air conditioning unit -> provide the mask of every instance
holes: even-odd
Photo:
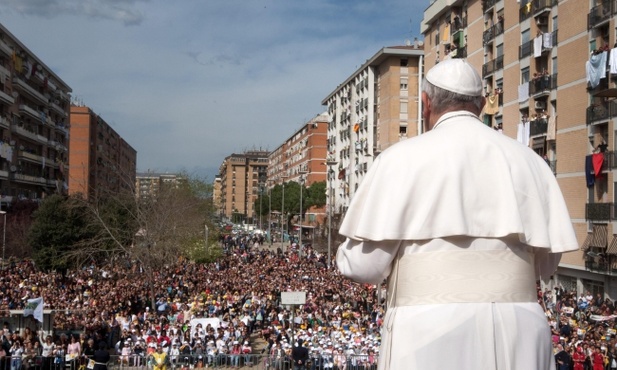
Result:
[[[534,106],[535,110],[545,110],[546,108],[546,103],[543,101],[535,101]]]

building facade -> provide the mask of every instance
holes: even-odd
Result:
[[[137,198],[146,199],[156,197],[163,188],[167,187],[167,189],[172,188],[176,188],[187,181],[187,177],[177,174],[149,172],[137,173],[135,177],[135,194]]]
[[[424,13],[423,27],[426,69],[447,58],[465,57],[481,73],[488,102],[484,112],[484,123],[526,144],[546,159],[555,174],[564,195],[581,247],[580,251],[564,255],[554,282],[566,288],[605,294],[615,300],[617,296],[617,220],[616,148],[617,129],[615,125],[617,114],[615,80],[617,65],[612,57],[616,38],[617,5],[615,1],[599,0],[436,0],[430,2]]]
[[[252,224],[256,222],[257,218],[257,210],[254,209],[254,204],[259,195],[260,190],[266,184],[269,152],[261,150],[247,151],[241,154],[232,154],[225,158],[219,169],[220,189],[219,213],[222,218],[230,219],[238,223],[247,223]]]
[[[49,194],[59,193],[66,194],[68,190],[69,136],[69,113],[71,88],[41,60],[0,23],[0,189],[2,196],[0,201],[4,204],[9,203],[16,199],[29,199],[38,200]]]
[[[390,146],[404,139],[418,135],[422,130],[420,103],[420,83],[423,72],[423,51],[420,44],[407,46],[387,47],[380,50],[344,81],[321,102],[327,107],[328,120],[328,201],[335,216],[344,214],[350,201],[376,156]]]
[[[327,113],[322,113],[305,123],[278,147],[270,153],[267,174],[267,186],[271,188],[276,185],[285,182],[292,181],[303,184],[307,188],[317,182],[326,181],[327,133],[328,117]],[[323,224],[325,213],[324,208],[315,208],[306,211],[302,224],[306,226],[315,226]]]
[[[88,199],[95,199],[100,196],[125,192],[132,192],[135,181],[137,152],[104,120],[87,106],[80,106],[72,104],[70,108],[70,159],[69,194],[81,194]]]

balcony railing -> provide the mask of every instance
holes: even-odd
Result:
[[[529,93],[531,96],[535,95],[539,95],[545,93],[550,93],[550,91],[557,88],[557,73],[552,75],[543,75],[536,79],[532,79],[529,83]]]
[[[609,21],[610,19],[617,9],[617,7],[615,4],[615,0],[606,0],[591,9],[591,10],[588,14],[588,23],[587,28],[590,29],[596,27]]]
[[[465,45],[466,46],[459,47],[450,52],[450,56],[453,58],[466,58],[467,56],[467,46]]]
[[[41,105],[48,105],[49,99],[35,89],[22,79],[18,77],[13,77],[13,85],[37,101]]]
[[[522,5],[519,10],[519,22],[521,22],[529,18],[533,15],[533,11],[532,7],[533,5],[531,1],[526,4]]]
[[[524,43],[520,46],[519,47],[519,59],[522,59],[526,57],[531,55],[533,48],[533,39],[529,41]]]
[[[485,77],[493,73],[498,70],[503,69],[503,60],[504,56],[502,55],[484,64],[482,69],[483,77]]]
[[[614,217],[614,213],[615,203],[587,203],[585,207],[585,216],[586,220],[591,221],[611,221]]]
[[[547,133],[548,124],[548,120],[545,118],[540,118],[530,121],[530,135],[534,136],[535,135],[542,135]]]
[[[591,256],[585,255],[585,268],[590,271],[605,274],[617,274],[617,258],[614,256],[607,256],[613,263],[609,263],[605,258],[596,258]]]
[[[483,32],[483,43],[486,44],[490,43],[495,37],[503,33],[504,32],[503,21],[503,19]]]
[[[552,160],[548,163],[554,175],[555,174],[556,176],[557,172],[557,160]]]
[[[492,8],[495,4],[498,1],[496,0],[482,0],[482,6],[483,12],[485,12]]]
[[[451,34],[451,35],[455,34],[458,31],[463,29],[467,27],[467,17],[462,17],[456,16],[452,19]]]
[[[617,102],[612,101],[610,102],[602,102],[593,104],[587,108],[586,117],[586,122],[588,125],[598,121],[604,121],[617,116]]]
[[[558,0],[533,0],[532,3],[532,12],[534,16],[558,4]]]

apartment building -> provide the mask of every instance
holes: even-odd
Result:
[[[423,72],[423,52],[421,43],[416,42],[407,46],[398,46],[382,48],[336,88],[322,101],[322,105],[326,106],[329,119],[328,124],[328,198],[335,216],[344,214],[350,201],[374,159],[379,153],[395,143],[417,135],[422,131],[422,123],[420,105],[420,83]]]
[[[17,199],[28,199],[39,200],[51,193],[67,194],[68,186],[69,109],[71,88],[25,45],[0,24],[0,178],[1,204],[8,204]]]
[[[95,199],[102,196],[124,192],[132,192],[136,179],[136,163],[137,151],[131,146],[101,117],[94,112],[87,106],[72,104],[70,108],[70,121],[69,160],[70,164],[69,187],[69,194],[81,194],[88,199]]]
[[[165,187],[170,188],[177,187],[187,181],[186,177],[178,174],[168,173],[158,173],[149,171],[142,173],[136,173],[135,178],[135,194],[137,198],[145,199],[153,197],[156,197],[160,190]]]
[[[617,298],[617,217],[615,207],[617,200],[615,143],[617,138],[615,119],[617,115],[615,75],[617,68],[611,58],[616,41],[617,7],[615,0],[433,0],[426,7],[422,24],[424,38],[426,70],[446,58],[465,58],[481,72],[488,102],[484,112],[484,123],[527,145],[546,159],[554,172],[565,197],[581,249],[564,255],[554,281],[568,289],[605,294],[613,299]]]
[[[219,173],[216,179],[220,179],[220,201],[217,201],[220,206],[219,213],[222,217],[225,217],[239,223],[255,223],[257,219],[257,210],[254,209],[254,204],[259,195],[260,188],[266,185],[269,152],[261,150],[255,150],[237,154],[232,154],[225,158],[219,169]]]
[[[327,113],[322,113],[305,123],[289,137],[277,148],[270,153],[267,173],[268,187],[272,188],[273,186],[291,181],[303,184],[307,188],[317,182],[326,181],[327,134],[328,118]],[[307,210],[302,225],[314,227],[322,224],[325,217],[324,207]]]

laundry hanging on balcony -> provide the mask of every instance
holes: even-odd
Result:
[[[488,96],[486,100],[486,104],[484,108],[484,113],[488,115],[494,115],[498,113],[499,111],[499,105],[498,107],[499,99],[499,95],[493,93]]]
[[[518,124],[517,129],[517,140],[521,143],[526,146],[529,146],[530,132],[530,122],[528,121],[523,121]]]
[[[585,170],[586,184],[588,188],[593,187],[595,183],[595,178],[593,170],[593,166],[592,155],[587,155],[585,158]]]
[[[607,51],[602,52],[597,54],[591,54],[589,61],[586,62],[586,75],[587,81],[592,89],[598,86],[600,82],[600,79],[605,78],[606,67],[607,57]]]
[[[547,133],[546,140],[555,140],[556,138],[556,115],[554,114],[550,116],[549,115],[548,120]]]
[[[602,166],[604,162],[604,154],[602,153],[594,153],[596,154],[592,154],[592,160],[595,177],[598,178],[602,177]]]
[[[543,39],[542,35],[540,35],[535,38],[533,43],[534,53],[534,58],[537,58],[541,56],[543,43]]]
[[[526,102],[529,98],[529,84],[530,83],[526,82],[518,86],[518,99],[519,103]]]
[[[609,54],[609,72],[612,74],[617,74],[617,48],[612,48]]]

